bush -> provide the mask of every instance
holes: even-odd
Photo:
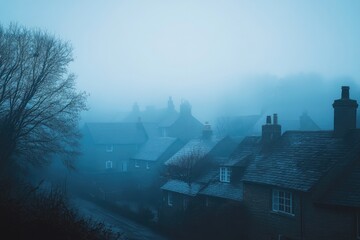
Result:
[[[4,191],[8,194],[1,194],[0,199],[0,223],[2,227],[2,236],[8,236],[12,239],[39,239],[78,239],[80,240],[85,239],[92,240],[103,239],[107,240],[114,239],[121,239],[120,235],[113,232],[102,223],[93,220],[89,218],[82,218],[74,209],[70,208],[64,191],[59,188],[53,188],[47,191],[41,190],[37,187],[32,187],[26,186],[14,191]]]

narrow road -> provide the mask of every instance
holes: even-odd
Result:
[[[126,218],[118,215],[91,202],[80,198],[75,198],[71,200],[74,205],[78,210],[84,217],[90,217],[95,220],[102,222],[108,227],[110,227],[113,231],[118,232],[124,234],[124,239],[135,240],[166,240],[166,238],[154,232],[149,228],[141,225]]]

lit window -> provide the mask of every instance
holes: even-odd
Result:
[[[173,196],[171,192],[168,192],[167,197],[167,201],[169,206],[173,206]]]
[[[140,166],[138,160],[135,160],[135,162],[134,166],[137,168],[141,167]]]
[[[149,162],[146,162],[146,169],[150,169],[150,165]]]
[[[229,183],[230,181],[231,173],[231,169],[228,167],[220,167],[220,180],[221,182],[225,182]]]
[[[293,197],[291,192],[277,190],[273,190],[272,199],[272,210],[276,212],[280,212],[288,214],[294,215],[293,208]]]
[[[113,162],[109,160],[107,161],[106,161],[105,165],[106,169],[111,169],[113,166]]]
[[[106,152],[113,152],[113,145],[106,145]]]

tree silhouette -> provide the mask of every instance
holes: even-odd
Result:
[[[77,91],[75,87],[75,76],[68,71],[69,64],[73,61],[72,54],[72,49],[69,43],[63,41],[43,31],[28,29],[12,23],[8,28],[0,27],[0,169],[4,169],[15,163],[19,164],[30,163],[34,165],[42,165],[50,162],[54,154],[60,154],[67,167],[73,167],[74,156],[78,154],[78,142],[79,138],[78,123],[81,111],[86,110],[86,93]]]

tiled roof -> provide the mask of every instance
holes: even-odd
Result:
[[[133,157],[131,158],[135,159],[142,160],[154,161],[158,160],[161,156],[176,140],[176,138],[164,137],[160,137],[162,138],[151,138],[143,145],[138,153]]]
[[[360,156],[359,154],[354,165],[351,165],[350,171],[346,171],[343,177],[333,184],[333,186],[325,195],[320,201],[322,203],[341,206],[352,207],[360,208]]]
[[[249,156],[254,155],[260,152],[261,148],[261,137],[257,136],[249,136],[244,138],[234,151],[233,151],[231,155],[227,160],[222,162],[221,165],[226,166],[231,166],[246,167],[248,164]]]
[[[359,142],[359,138],[348,141],[341,138],[333,138],[333,131],[314,131],[310,132],[298,131],[287,131],[282,136],[269,152],[264,152],[260,155],[257,155],[245,172],[243,180],[257,183],[266,184],[302,191],[308,191],[325,175],[334,167],[338,164],[346,163],[347,154],[355,149],[356,142]]]
[[[200,139],[194,139],[192,140],[191,140],[182,148],[168,160],[165,163],[165,165],[178,165],[179,161],[184,157],[186,157],[192,154],[194,154],[198,157],[202,157],[206,155],[215,145],[218,141],[212,141]]]
[[[178,193],[183,194],[190,196],[196,196],[202,187],[202,185],[198,183],[193,183],[189,184],[183,181],[177,180],[170,180],[164,184],[161,188],[163,190],[165,190]]]
[[[92,139],[95,144],[142,144],[147,140],[147,136],[144,129],[142,125],[138,123],[86,123],[85,126],[88,130]]]
[[[228,199],[232,200],[241,201],[243,200],[243,190],[242,185],[234,185],[229,183],[217,182],[213,182],[215,183],[211,183],[200,191],[199,194],[209,196],[215,197]]]

